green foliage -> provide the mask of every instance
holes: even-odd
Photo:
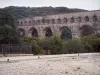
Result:
[[[9,6],[11,7],[7,7],[3,9],[12,10],[12,12],[10,12],[14,15],[13,16],[17,18],[17,19],[22,18],[30,17],[37,16],[49,15],[54,14],[65,13],[78,12],[85,11],[87,10],[77,9],[70,9],[66,7],[54,7],[56,8],[52,7],[31,7],[33,8],[27,7],[21,7]],[[52,11],[52,12],[51,13],[51,11]]]
[[[9,25],[15,29],[16,28],[14,23],[15,21],[15,19],[11,12],[12,12],[12,10],[0,9],[0,26],[2,26],[6,24]]]
[[[10,44],[19,43],[19,38],[18,40],[17,32],[9,25],[3,25],[5,26],[1,26],[0,29],[0,44]]]
[[[42,54],[43,52],[42,48],[39,46],[35,40],[33,40],[29,43],[32,44],[32,49],[34,54]]]
[[[62,53],[76,53],[85,52],[84,47],[84,46],[80,41],[79,39],[72,39],[74,40],[70,40],[63,43],[63,46]]]
[[[50,50],[51,54],[60,54],[62,49],[62,41],[59,37],[55,36],[54,37],[48,38],[46,38],[38,40],[38,45],[45,51],[46,51]]]
[[[61,40],[61,38],[57,36],[54,36],[50,38],[38,39],[38,40],[34,38],[28,38],[23,41],[30,43],[31,45],[32,43],[33,49],[33,53],[37,54],[42,53],[43,53],[43,49],[44,51],[48,51],[48,49],[51,53],[52,54],[59,54],[74,53],[78,53],[91,52],[95,52],[93,51],[98,52],[100,52],[100,38],[96,36],[86,36],[82,38],[78,39],[66,40]]]
[[[44,48],[42,49],[46,51],[50,50],[52,54],[56,54],[60,53],[61,49],[61,44],[60,40],[56,35],[55,37],[47,38],[42,39],[38,41],[39,46],[42,48]]]
[[[45,50],[51,50],[52,49],[51,40],[50,42],[51,38],[44,38],[46,39],[42,39],[38,41],[39,46]]]
[[[92,47],[91,51],[94,52],[92,51],[99,52],[100,50],[100,37],[94,36],[95,35],[91,36],[86,36],[82,38],[82,43],[83,41],[84,45],[88,45],[87,44]]]
[[[16,26],[14,24],[14,18],[11,14],[10,11],[12,10],[8,10],[0,9],[0,44],[14,44],[19,43],[19,38],[18,34],[16,30]]]
[[[93,50],[92,46],[87,43],[88,44],[84,44],[84,49],[88,52],[93,52]]]
[[[42,54],[43,53],[43,49],[38,45],[37,40],[37,39],[29,37],[30,38],[26,38],[25,37],[24,42],[26,42],[32,45],[32,48],[33,54]]]
[[[62,41],[58,36],[54,36],[51,40],[52,49],[51,52],[53,54],[60,54],[62,49]]]
[[[49,54],[49,51],[52,50],[52,46],[51,43],[50,38],[43,38],[38,40],[38,45],[43,49],[45,54]]]

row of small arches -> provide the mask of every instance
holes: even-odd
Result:
[[[35,25],[46,24],[52,24],[50,23],[54,24],[58,23],[59,24],[64,23],[68,23],[68,19],[66,18],[62,19],[58,18],[60,19],[50,19],[52,20],[47,19],[43,19],[35,21],[34,20],[32,21],[23,21],[19,22],[18,20],[17,24],[22,25],[34,25],[37,24]],[[85,15],[84,20],[86,22],[90,21],[90,19],[87,15],[86,17]],[[70,18],[70,23],[74,23],[75,22],[75,18],[73,17]],[[94,15],[92,19],[94,20],[92,21],[98,21],[98,19],[96,15]],[[77,22],[82,22],[82,18],[80,17],[78,17],[77,20]]]

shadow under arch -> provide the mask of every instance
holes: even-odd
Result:
[[[51,37],[53,35],[52,31],[50,27],[46,27],[44,30],[46,38],[47,37]]]
[[[72,33],[70,29],[66,26],[64,26],[60,28],[61,33],[60,37],[62,38],[60,39],[68,40],[72,39]]]
[[[94,30],[92,26],[86,25],[84,25],[79,28],[79,29],[81,32],[81,37],[90,35],[94,34]]]
[[[25,35],[25,30],[23,28],[19,28],[18,30],[18,34],[19,32],[20,37],[24,37]]]
[[[33,27],[29,29],[29,34],[30,32],[32,37],[36,37],[37,39],[38,35],[38,32],[36,28],[34,27]]]

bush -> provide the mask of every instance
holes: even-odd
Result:
[[[50,38],[35,39],[37,38],[25,38],[24,41],[31,44],[32,45],[32,49],[34,54],[43,54],[44,50],[45,51],[47,55],[49,51],[51,54],[59,54],[74,53],[78,53],[91,52],[95,52],[93,51],[98,52],[100,52],[100,38],[96,36],[86,36],[82,38],[78,39],[67,40],[63,40],[59,37],[58,36],[54,36]]]
[[[25,38],[24,41],[32,45],[32,50],[33,54],[43,54],[43,50],[38,44],[35,38]]]
[[[52,50],[51,51],[52,54],[61,54],[62,52],[62,40],[59,38],[61,37],[55,36],[51,39]]]
[[[60,38],[56,36],[54,36],[54,37],[42,39],[38,41],[39,46],[45,50],[48,51],[48,49],[51,53],[52,54],[57,54],[61,53],[62,47],[62,42]]]
[[[86,36],[81,39],[83,44],[86,46],[87,46],[87,44],[91,47],[91,51],[88,52],[100,52],[100,37],[98,37],[93,35],[91,36]]]
[[[51,40],[50,42],[51,38],[47,38],[43,39],[45,38],[38,40],[38,45],[43,49],[46,54],[49,54],[49,51],[53,50],[52,49]]]
[[[64,53],[76,53],[87,52],[84,50],[84,46],[79,39],[72,39],[74,40],[69,40],[63,43],[63,46],[62,53],[66,54]]]

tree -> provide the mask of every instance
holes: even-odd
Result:
[[[84,44],[84,45],[88,45],[87,44],[92,47],[91,52],[100,52],[100,37],[98,37],[94,35],[90,36],[86,36],[81,39]]]
[[[62,50],[62,41],[58,36],[54,36],[51,40],[52,49],[51,52],[53,54],[60,54]]]
[[[78,53],[85,52],[84,47],[84,46],[79,39],[71,39],[73,40],[69,40],[63,43],[63,46],[62,53],[66,54],[64,53]]]
[[[62,49],[62,39],[61,41],[60,37],[56,36],[53,36],[53,37],[42,39],[38,41],[39,46],[48,53],[49,50],[51,53],[52,54],[60,54]]]
[[[16,23],[14,21],[14,17],[11,15],[10,10],[0,10],[0,44],[12,44],[19,43],[18,33],[17,32],[16,27],[14,23]]]
[[[44,38],[46,39],[43,38],[38,41],[38,45],[46,52],[47,55],[51,49],[52,50],[51,38]]]
[[[43,49],[38,45],[37,40],[37,39],[29,37],[30,38],[24,38],[24,42],[25,42],[32,45],[32,50],[33,54],[43,54]]]
[[[10,12],[12,13],[12,15],[18,19],[23,18],[35,16],[39,16],[48,15],[54,14],[65,13],[78,12],[82,11],[86,11],[87,10],[77,9],[70,9],[66,7],[55,7],[57,8],[53,7],[20,7],[10,6],[2,9],[10,10],[14,10]],[[51,11],[52,11],[52,12],[51,13]]]

